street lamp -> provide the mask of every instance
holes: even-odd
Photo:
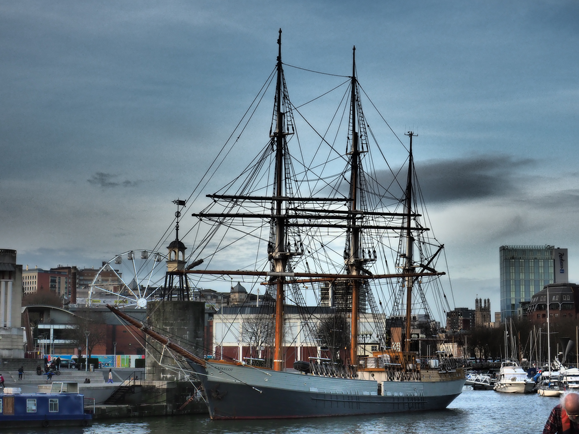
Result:
[[[114,352],[113,363],[113,367],[117,368],[116,367],[116,347],[117,343],[115,340],[113,343]]]
[[[85,367],[85,372],[89,371],[88,370],[88,353],[89,355],[88,348],[88,340],[90,333],[90,331],[85,331],[86,340],[85,353],[85,360],[86,358]]]

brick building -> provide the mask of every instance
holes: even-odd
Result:
[[[68,283],[68,275],[66,271],[44,270],[40,268],[29,269],[26,266],[26,269],[22,271],[22,288],[24,294],[29,294],[46,291],[50,291],[59,296],[67,295]]]

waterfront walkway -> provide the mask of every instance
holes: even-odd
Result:
[[[60,370],[61,375],[53,375],[51,381],[48,380],[46,375],[37,375],[36,371],[24,371],[23,380],[18,380],[18,371],[0,371],[5,380],[5,387],[12,388],[21,388],[23,392],[37,392],[39,384],[46,384],[55,381],[71,382],[84,383],[85,379],[89,378],[91,383],[105,383],[105,376],[108,376],[108,370],[99,370],[92,372],[79,371],[75,369],[65,369]]]

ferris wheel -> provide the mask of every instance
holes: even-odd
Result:
[[[162,293],[166,271],[166,255],[159,252],[148,250],[131,250],[117,255],[103,265],[96,274],[90,286],[87,302],[87,306],[95,306],[111,304],[121,308],[132,308],[145,309],[149,301],[158,299]]]

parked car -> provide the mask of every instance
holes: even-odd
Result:
[[[73,359],[61,359],[60,366],[62,368],[75,368],[76,366],[76,361]]]

